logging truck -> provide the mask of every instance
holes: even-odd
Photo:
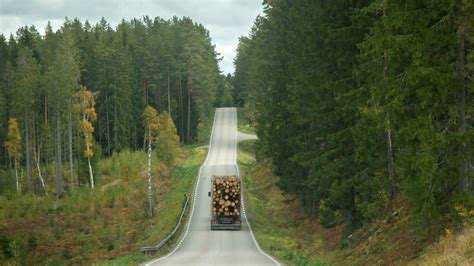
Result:
[[[208,194],[211,199],[211,230],[241,230],[241,187],[240,178],[236,176],[213,176],[211,180],[211,190]]]

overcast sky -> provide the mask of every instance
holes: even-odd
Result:
[[[179,17],[187,16],[204,25],[209,31],[217,50],[224,58],[220,64],[221,70],[225,73],[234,73],[233,60],[239,37],[248,34],[256,16],[262,12],[262,0],[0,0],[0,32],[8,36],[24,25],[34,25],[42,34],[49,20],[56,31],[63,22],[65,17],[72,18],[78,18],[82,21],[89,20],[93,25],[103,17],[115,27],[121,19],[142,18],[145,14],[152,18],[158,16],[167,20],[175,15]]]

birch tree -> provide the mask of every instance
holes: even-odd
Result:
[[[16,181],[16,188],[18,193],[21,194],[20,180],[19,182],[18,170],[19,164],[23,156],[22,154],[21,141],[22,143],[21,134],[16,118],[10,118],[8,124],[8,132],[6,146],[9,157],[13,160],[14,164],[14,168]]]
[[[148,166],[147,170],[148,184],[147,182],[148,188],[148,200],[149,214],[151,218],[153,215],[153,198],[152,181],[151,168],[152,146],[156,142],[157,138],[157,133],[160,127],[159,123],[159,119],[157,110],[150,106],[146,106],[143,116],[144,118],[144,125],[146,132],[145,140],[147,141],[148,145]]]
[[[79,113],[80,117],[80,123],[82,132],[84,136],[85,143],[85,147],[84,156],[88,159],[89,176],[89,180],[91,189],[94,189],[94,179],[93,172],[91,164],[91,159],[94,155],[93,150],[93,136],[94,128],[92,122],[96,121],[97,117],[95,109],[95,101],[93,93],[83,86],[81,86],[79,91],[76,93],[76,97],[77,101],[74,107],[75,112]]]
[[[156,139],[156,146],[158,150],[158,159],[166,164],[166,165],[171,166],[173,165],[180,148],[179,143],[179,137],[177,133],[177,130],[170,115],[165,112],[158,115],[158,131]]]

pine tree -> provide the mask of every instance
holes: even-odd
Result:
[[[44,188],[49,184],[48,176],[55,176],[57,197],[63,196],[63,173],[69,172],[68,187],[72,189],[77,173],[80,186],[82,170],[88,169],[86,159],[82,160],[83,142],[79,136],[81,127],[71,112],[72,96],[78,89],[78,84],[85,84],[97,98],[97,120],[93,134],[94,143],[93,150],[103,150],[107,156],[125,149],[138,149],[145,143],[146,132],[142,125],[142,116],[145,106],[150,105],[161,111],[168,111],[182,141],[190,142],[203,139],[211,124],[212,110],[217,102],[217,91],[221,85],[222,96],[229,102],[228,87],[223,87],[219,73],[218,60],[208,32],[204,27],[187,18],[175,18],[168,20],[146,17],[142,19],[123,20],[115,29],[104,19],[95,25],[80,21],[67,19],[58,31],[54,32],[49,22],[47,26],[43,38],[34,27],[24,27],[8,40],[0,38],[0,69],[2,78],[0,85],[5,101],[5,113],[0,123],[6,130],[7,116],[17,117],[25,144],[25,169],[31,169],[31,163],[36,166],[34,171],[25,171],[46,178]],[[36,63],[31,65],[38,70],[36,86],[31,97],[25,102],[20,96],[23,91],[16,89],[17,63],[25,55],[25,50]],[[29,106],[25,125],[25,115],[21,112],[23,106]],[[54,162],[56,173],[49,172],[50,167],[44,167]],[[6,131],[0,132],[1,141],[6,141]],[[95,153],[91,161],[92,167],[100,154]],[[8,162],[2,156],[1,162],[8,167]],[[64,160],[68,160],[68,167],[63,168]],[[34,99],[30,105],[29,99]]]
[[[5,99],[4,112],[5,112],[3,118],[2,123],[5,131],[0,133],[3,137],[2,139],[2,143],[6,142],[7,137],[8,119],[12,116],[11,111],[12,113],[12,100],[11,102],[12,96],[13,86],[15,78],[15,71],[12,62],[8,61],[5,65],[4,73],[2,73],[2,87],[3,95]],[[8,156],[6,148],[5,148],[3,153],[5,157],[5,168],[10,167],[11,170],[11,164],[8,165],[8,163],[6,159]]]
[[[6,104],[4,95],[3,90],[0,90],[0,138],[0,143],[1,143],[5,142],[6,134],[5,135],[6,130],[6,126],[4,125],[4,121],[6,113]],[[0,147],[0,164],[1,166],[5,160],[6,162],[6,150],[5,153],[3,147]]]
[[[216,104],[214,104],[218,107],[229,107],[234,106],[234,100],[232,94],[233,90],[232,83],[232,77],[229,73],[227,76],[223,75],[220,76],[220,80],[218,89],[216,97]]]
[[[6,109],[7,105],[5,100],[7,91],[7,84],[5,74],[6,74],[7,66],[9,60],[8,55],[9,57],[9,49],[7,41],[4,35],[0,33],[0,143],[4,143],[6,140],[7,124]],[[6,151],[3,145],[0,145],[0,165],[6,164]]]
[[[61,124],[67,116],[64,115],[70,111],[68,105],[70,98],[71,98],[79,80],[80,71],[76,59],[75,50],[72,37],[67,31],[63,34],[62,34],[57,47],[52,58],[52,62],[49,63],[45,74],[45,85],[47,98],[53,103],[52,108],[54,115],[55,122],[56,162],[56,191],[57,197],[62,197],[64,188],[63,188],[62,165],[62,136],[61,132],[63,132]]]
[[[429,231],[431,225],[446,218],[456,202],[469,202],[468,189],[470,181],[472,145],[469,130],[472,126],[471,92],[472,60],[471,38],[472,32],[472,3],[460,0],[435,3],[431,1],[403,2],[386,0],[380,1],[280,1],[265,1],[265,16],[257,18],[249,37],[241,37],[235,62],[234,95],[237,103],[253,110],[259,136],[258,157],[271,160],[274,173],[279,175],[281,189],[297,194],[304,209],[319,217],[323,225],[332,226],[342,222],[347,225],[345,234],[376,217],[391,198],[399,195],[410,202],[414,224],[424,231]]]
[[[34,112],[35,100],[39,82],[39,68],[36,61],[33,57],[32,51],[27,48],[23,48],[19,50],[17,62],[17,67],[14,80],[12,99],[14,103],[14,115],[23,118],[25,137],[26,171],[27,179],[31,187],[32,191],[34,191],[32,175],[31,158],[31,131]]]

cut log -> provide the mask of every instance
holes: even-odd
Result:
[[[240,203],[239,199],[240,195],[240,179],[235,176],[227,176],[221,177],[213,176],[212,191],[212,198],[211,202],[212,211],[213,215],[236,216],[240,215]]]

